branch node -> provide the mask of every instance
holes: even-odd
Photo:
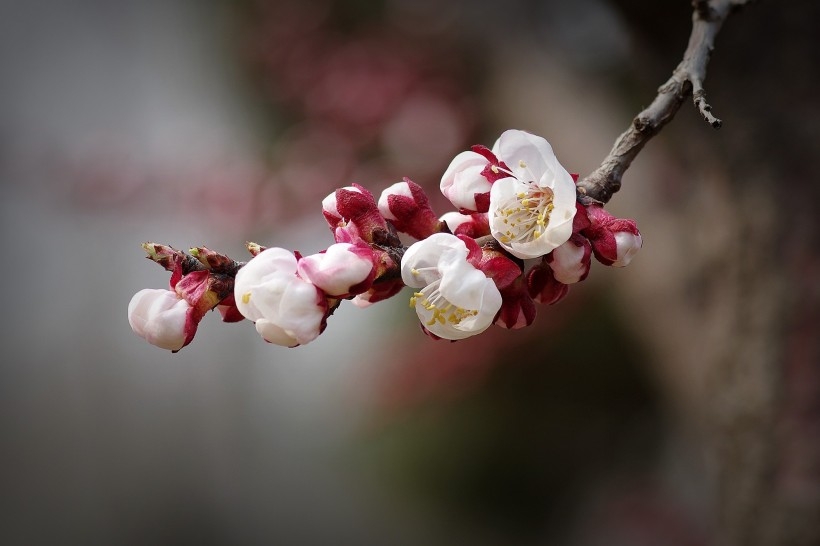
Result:
[[[716,16],[716,12],[710,5],[709,0],[693,0],[692,4],[697,18],[705,21],[709,21],[713,20]]]
[[[634,118],[633,123],[635,130],[642,134],[647,134],[651,132],[653,127],[652,121],[648,117],[638,116]]]
[[[658,94],[665,94],[672,93],[676,92],[678,86],[678,82],[673,77],[658,88]]]

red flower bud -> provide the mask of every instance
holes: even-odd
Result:
[[[528,292],[528,287],[524,275],[520,274],[513,280],[514,281],[501,290],[502,305],[494,322],[496,325],[511,329],[516,329],[528,326],[534,321],[537,313],[533,300]]]
[[[556,280],[552,270],[544,259],[527,273],[527,285],[530,296],[536,301],[543,304],[550,305],[556,303],[565,297],[569,290],[569,286]]]
[[[603,264],[618,267],[624,267],[630,262],[642,245],[642,238],[634,220],[617,218],[611,215],[600,206],[592,205],[587,208],[587,214],[591,225],[582,232],[588,238],[592,245],[592,250],[596,258]]]
[[[399,182],[389,187],[382,193],[378,203],[378,208],[383,217],[392,222],[396,229],[417,239],[423,239],[433,234],[441,231],[441,223],[430,206],[428,198],[420,186],[405,177],[403,182]]]

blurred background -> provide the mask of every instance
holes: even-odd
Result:
[[[455,344],[431,341],[421,333],[403,295],[364,310],[343,304],[322,336],[306,347],[287,349],[264,344],[249,323],[222,324],[215,314],[206,316],[192,345],[174,355],[149,345],[131,332],[126,317],[127,302],[139,288],[167,286],[168,274],[144,258],[139,243],[152,240],[183,248],[202,244],[242,260],[246,240],[314,253],[332,243],[318,201],[336,188],[357,181],[376,193],[405,175],[427,188],[439,213],[449,210],[435,189],[451,157],[475,143],[490,144],[507,127],[545,135],[568,171],[591,172],[679,61],[690,31],[690,3],[617,0],[471,2],[419,0],[67,0],[0,3],[0,168],[4,303],[0,389],[0,539],[3,544],[363,544],[768,545],[820,543],[820,269],[817,216],[820,158],[820,6],[810,0],[757,3],[731,17],[719,38],[705,87],[724,129],[712,131],[688,104],[635,161],[609,208],[617,215],[637,219],[645,248],[625,271],[593,265],[589,279],[556,306],[542,308],[533,327],[510,332],[499,328]]]

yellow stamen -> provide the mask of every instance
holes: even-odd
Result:
[[[508,229],[500,235],[499,240],[505,244],[532,241],[544,235],[549,222],[550,215],[554,208],[553,200],[554,196],[553,191],[549,188],[540,188],[530,184],[526,191],[515,194],[515,198],[508,201],[506,207],[500,207],[496,213],[498,217]]]
[[[450,324],[455,326],[462,322],[466,318],[477,316],[478,310],[469,310],[458,307],[454,305],[442,297],[437,288],[432,285],[430,285],[421,292],[414,293],[410,301],[412,306],[416,307],[420,305],[425,309],[432,313],[424,324],[429,327],[437,324],[444,325]]]

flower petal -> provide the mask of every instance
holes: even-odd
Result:
[[[278,322],[284,331],[296,338],[299,343],[303,345],[313,340],[321,333],[323,321],[327,306],[322,304],[323,297],[315,285],[296,278],[294,282],[290,283],[282,295],[279,307]]]
[[[477,269],[462,258],[460,260],[453,254],[452,259],[439,264],[439,268],[442,274],[440,289],[442,296],[458,307],[466,309],[480,309],[488,280],[492,283],[483,272]]]
[[[191,308],[189,304],[171,291],[162,289],[145,289],[136,293],[132,298],[128,307],[128,319],[133,331],[148,342],[158,347],[169,350],[176,351],[182,348],[186,341],[187,333],[185,329],[188,312]]]
[[[471,151],[465,151],[458,154],[452,161],[443,175],[440,184],[441,191],[450,201],[456,207],[463,210],[478,211],[476,200],[476,195],[484,194],[490,191],[491,183],[481,174],[488,164],[487,159],[478,153]]]
[[[364,282],[372,273],[374,266],[372,252],[368,247],[360,247],[347,243],[338,243],[330,246],[325,252],[307,256],[298,261],[297,268],[298,273],[302,278],[311,282],[330,296],[345,296],[350,292],[351,288]],[[366,290],[369,286],[364,286],[361,290]]]
[[[515,177],[524,182],[538,182],[544,173],[553,173],[555,162],[549,160],[556,157],[550,144],[543,138],[521,130],[506,130],[498,139],[492,149],[498,158],[507,164]]]
[[[261,319],[255,322],[255,326],[257,331],[265,341],[278,345],[288,347],[293,347],[299,344],[298,340],[279,326],[271,321],[266,319]]]
[[[443,254],[447,252],[453,253],[454,258],[460,255],[466,260],[468,250],[464,242],[451,234],[437,233],[410,246],[405,253],[401,262],[402,279],[407,286],[419,288],[426,286],[439,279],[442,275],[437,268]]]
[[[566,284],[573,284],[583,280],[588,276],[590,265],[591,245],[587,239],[579,235],[573,235],[569,240],[552,251],[547,258],[549,265],[553,272],[555,279],[561,283]]]
[[[259,304],[264,303],[264,299],[258,295],[252,298],[252,294],[260,287],[270,282],[276,278],[282,278],[281,283],[286,283],[288,278],[295,275],[297,267],[296,257],[290,252],[278,247],[271,247],[258,254],[239,270],[235,278],[234,293],[237,308],[242,315],[254,322],[263,317],[265,313],[259,308]],[[276,283],[267,289],[272,290]],[[280,288],[279,292],[285,288]]]

